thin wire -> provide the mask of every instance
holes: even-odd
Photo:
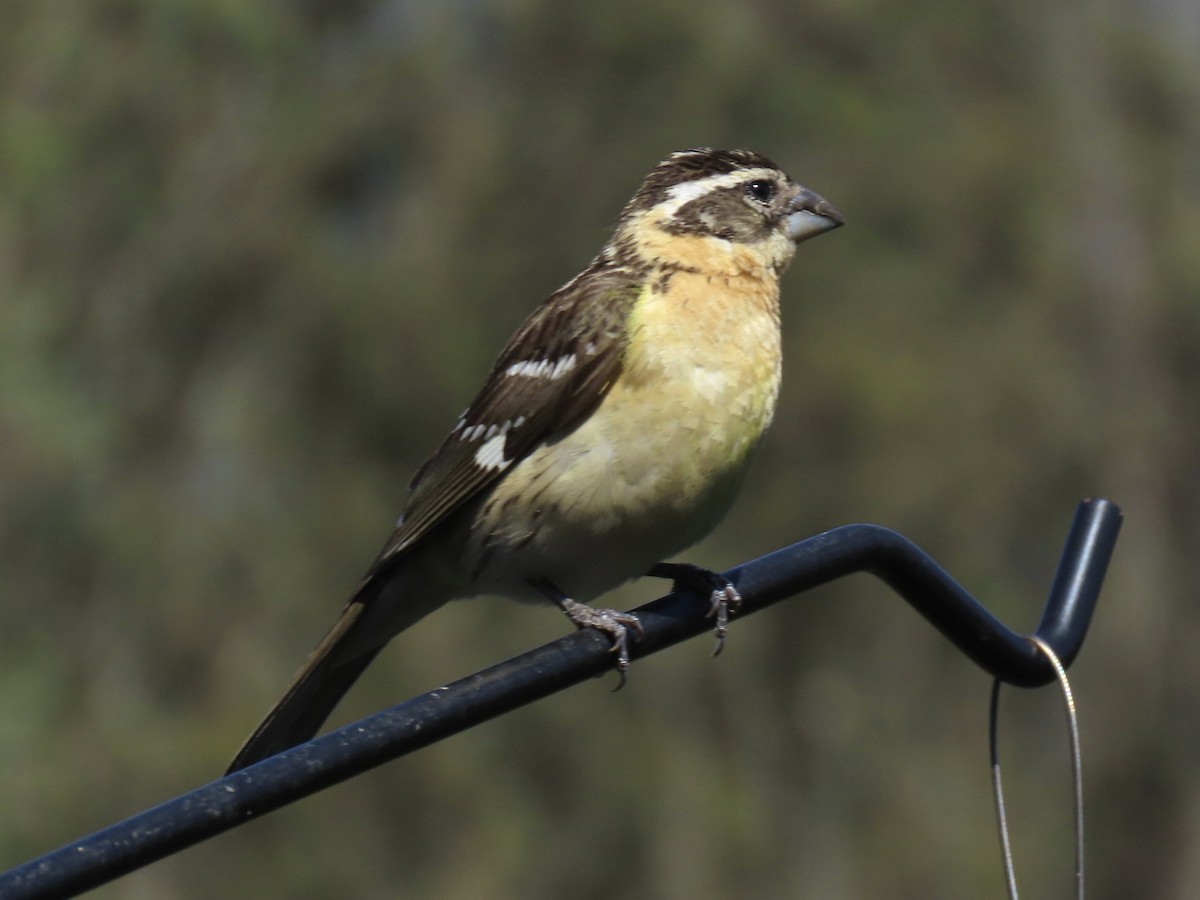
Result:
[[[1081,743],[1078,724],[1077,708],[1065,669],[1055,652],[1047,643],[1037,636],[1030,636],[1030,641],[1039,647],[1051,662],[1061,686],[1068,725],[1071,757],[1074,805],[1075,841],[1075,869],[1076,895],[1079,900],[1084,899],[1084,816],[1081,753]]]
[[[1018,900],[1018,894],[1003,793],[998,752],[997,726],[999,693],[1002,681],[997,677],[992,684],[989,708],[989,747],[993,793],[996,810],[1007,893],[1010,900]]]
[[[1084,900],[1084,817],[1082,783],[1081,748],[1076,705],[1066,672],[1054,650],[1044,641],[1036,636],[1028,636],[1029,640],[1045,654],[1054,669],[1062,691],[1069,732],[1074,802],[1075,876],[1076,900]],[[996,806],[1006,884],[1010,900],[1018,900],[1014,866],[1001,781],[998,747],[997,727],[1000,680],[996,679],[993,683],[989,708],[989,746],[991,762],[993,790]]]

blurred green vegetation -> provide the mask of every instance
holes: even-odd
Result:
[[[1072,671],[1082,712],[1091,896],[1193,898],[1200,892],[1198,576],[1200,395],[1200,22],[1189,4],[1108,0],[1098,3],[641,0],[603,3],[98,0],[87,4],[6,3],[0,17],[0,868],[20,862],[216,776],[319,636],[389,530],[409,476],[469,399],[505,338],[535,304],[589,260],[644,172],[671,149],[746,145],[767,154],[844,210],[850,227],[803,248],[785,282],[787,366],[777,423],[731,520],[688,558],[721,568],[846,521],[875,520],[911,535],[1016,628],[1033,627],[1075,502],[1092,494],[1121,503],[1127,522],[1088,646]],[[858,577],[737,624],[719,662],[702,640],[638,664],[624,692],[597,681],[480,728],[118,881],[96,897],[812,897],[945,898],[1002,896],[984,744],[988,680],[876,582]],[[1071,873],[1069,774],[1058,698],[1050,690],[1003,695],[1003,743],[1019,877],[1032,896],[1067,892]],[[565,632],[556,612],[487,599],[446,609],[394,643],[338,712],[344,722]],[[614,599],[633,606],[663,589],[643,581]]]

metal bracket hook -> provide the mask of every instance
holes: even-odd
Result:
[[[345,779],[611,669],[614,662],[607,636],[585,629],[352,724],[199,788],[0,874],[0,895],[8,900],[70,896],[99,885]],[[996,677],[1016,685],[1037,686],[1055,680],[1055,670],[1035,644],[1003,625],[916,545],[894,531],[874,525],[849,525],[820,534],[725,573],[743,595],[739,618],[830,580],[859,571],[874,573],[894,589],[976,663]],[[1120,509],[1106,500],[1086,500],[1078,507],[1036,636],[1050,645],[1065,667],[1076,657],[1086,634],[1121,523]],[[635,658],[711,630],[707,599],[683,592],[666,596],[639,609],[645,635],[630,648]]]

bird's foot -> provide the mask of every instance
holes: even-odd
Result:
[[[673,590],[690,590],[701,594],[708,593],[710,604],[705,616],[716,619],[715,630],[716,642],[713,655],[719,655],[723,649],[728,630],[729,616],[737,612],[742,602],[742,597],[732,583],[718,573],[687,563],[659,563],[652,567],[648,575],[673,580]]]
[[[630,663],[628,648],[628,637],[631,629],[638,640],[645,635],[643,627],[637,615],[606,608],[595,608],[566,597],[559,597],[556,601],[568,618],[580,629],[591,628],[600,631],[612,640],[610,651],[617,655],[616,667],[620,677],[616,690],[624,686]]]

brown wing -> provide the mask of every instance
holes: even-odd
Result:
[[[368,580],[467,501],[486,489],[516,463],[549,439],[573,429],[599,404],[621,371],[626,335],[626,321],[643,283],[626,269],[605,269],[599,261],[544,302],[515,333],[498,358],[483,387],[445,441],[417,473],[410,486],[410,495],[397,527],[363,581]]]

